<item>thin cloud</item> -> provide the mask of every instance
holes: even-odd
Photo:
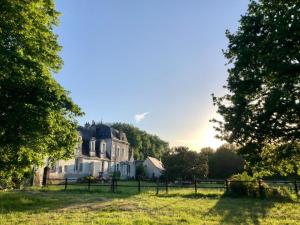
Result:
[[[146,115],[150,114],[148,113],[150,112],[145,112],[143,113],[134,115],[135,122],[138,123],[145,119]]]

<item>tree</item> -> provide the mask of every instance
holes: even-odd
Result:
[[[168,178],[170,180],[175,180],[179,179],[184,180],[192,180],[195,178],[202,178],[207,176],[208,169],[207,162],[207,158],[204,154],[198,153],[194,151],[190,151],[187,147],[177,147],[170,150],[163,155],[162,160],[165,170],[163,176]]]
[[[139,164],[136,168],[136,176],[138,179],[142,179],[145,178],[146,174],[146,171],[144,166],[142,165],[144,164]]]
[[[258,164],[256,171],[263,176],[279,176],[277,175],[286,176],[292,176],[299,179],[300,171],[300,143],[286,143],[288,144],[276,145],[272,145],[272,144],[264,146],[261,153],[262,160]]]
[[[255,167],[263,159],[262,154],[263,148],[268,145],[280,146],[287,144],[296,145],[300,140],[300,35],[299,30],[300,24],[299,1],[278,1],[260,0],[250,2],[247,13],[240,20],[240,25],[236,33],[225,32],[229,42],[228,49],[223,53],[232,67],[228,69],[229,76],[225,88],[230,92],[222,97],[213,97],[214,104],[218,107],[217,112],[223,117],[222,121],[212,120],[218,124],[216,128],[219,133],[219,138],[241,146],[239,152],[247,161],[250,167]],[[287,161],[292,163],[295,158],[292,153]],[[277,159],[273,158],[271,163],[277,164]],[[293,174],[300,170],[296,167]],[[281,148],[272,148],[275,152]]]
[[[158,136],[149,134],[148,133],[137,128],[129,124],[121,123],[115,123],[111,126],[126,133],[127,139],[131,146],[134,150],[134,155],[135,159],[139,160],[143,160],[150,156],[158,158],[160,158],[163,154],[169,148],[169,144],[166,142],[160,139]]]
[[[208,163],[209,171],[208,176],[211,178],[228,178],[234,174],[235,174],[243,172],[244,168],[244,161],[236,152],[236,147],[232,146],[232,145],[225,144],[221,146],[208,158]]]
[[[57,26],[59,13],[55,9],[53,0],[20,1],[14,0],[2,0],[0,6],[0,130],[0,177],[4,177],[6,184],[12,181],[19,181],[32,170],[32,165],[41,165],[47,156],[51,159],[66,158],[72,154],[77,141],[77,125],[75,117],[82,114],[78,106],[74,104],[68,94],[55,80],[52,75],[53,72],[58,72],[63,63],[58,54],[61,48],[58,43],[58,38],[53,31],[53,26]]]
[[[200,152],[208,157],[209,157],[214,154],[214,149],[210,147],[205,147],[201,149]]]

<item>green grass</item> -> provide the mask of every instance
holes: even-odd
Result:
[[[300,203],[296,201],[292,201],[273,199],[233,198],[222,196],[222,191],[209,189],[199,190],[197,195],[193,194],[193,189],[186,189],[182,190],[171,188],[168,194],[165,194],[164,189],[160,190],[160,194],[156,197],[154,188],[143,190],[143,193],[138,194],[137,190],[132,188],[130,193],[128,188],[118,189],[118,193],[111,193],[107,190],[102,190],[96,189],[89,192],[84,187],[80,190],[73,186],[67,191],[61,191],[62,187],[54,186],[48,189],[36,190],[0,192],[0,224],[281,224],[300,224]]]

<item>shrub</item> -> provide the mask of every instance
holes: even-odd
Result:
[[[244,173],[233,175],[229,180],[229,194],[232,194],[238,196],[242,196],[263,197],[271,197],[291,199],[292,198],[290,193],[287,188],[279,187],[281,188],[270,188],[265,182],[261,181],[260,182],[256,178],[249,176],[246,172],[242,172]]]
[[[142,165],[144,164],[141,164],[137,166],[136,169],[136,177],[139,179],[144,179],[146,175],[146,171],[144,166]]]
[[[85,176],[85,178],[84,176],[82,180],[84,183],[89,182],[89,179],[91,183],[96,183],[97,182],[97,178],[93,176]]]
[[[229,180],[229,187],[230,193],[235,195],[242,196],[257,196],[258,187],[258,183],[256,179],[250,176],[245,172],[242,172],[244,173],[233,175]]]
[[[121,175],[120,171],[114,171],[112,177],[112,178],[116,180],[120,180]]]

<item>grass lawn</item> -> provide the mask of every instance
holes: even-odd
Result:
[[[300,224],[300,203],[295,201],[287,201],[272,199],[236,198],[222,197],[222,192],[217,190],[199,190],[197,195],[193,194],[193,189],[180,190],[170,189],[168,196],[162,190],[157,197],[154,192],[147,190],[139,195],[137,192],[126,193],[121,190],[114,194],[107,191],[96,192],[73,190],[63,191],[53,187],[51,189],[45,190],[36,190],[0,192],[0,224],[281,224]]]

